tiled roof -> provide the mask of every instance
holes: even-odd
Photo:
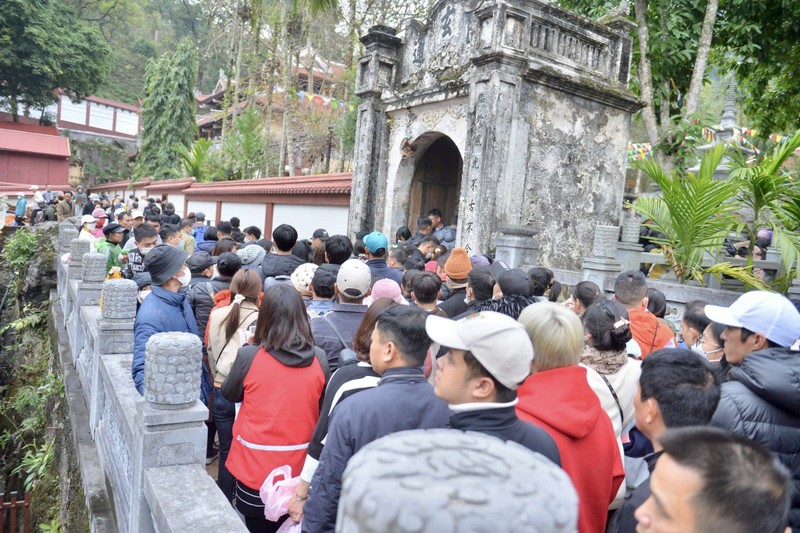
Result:
[[[183,192],[188,196],[203,195],[225,196],[232,195],[300,195],[323,194],[349,194],[351,190],[351,173],[342,173],[340,174],[317,175],[294,177],[268,178],[195,184]]]
[[[0,123],[0,151],[9,151],[42,155],[46,156],[67,158],[71,156],[69,145],[69,140],[62,136],[4,129]]]
[[[162,191],[166,190],[168,191],[184,189],[189,187],[196,182],[195,177],[184,178],[165,180],[151,181],[146,187],[148,194],[152,191]]]

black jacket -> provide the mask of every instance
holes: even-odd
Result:
[[[503,440],[517,443],[533,451],[541,454],[557,465],[561,466],[558,448],[551,436],[543,429],[533,424],[520,420],[516,415],[514,404],[493,404],[492,408],[457,412],[450,417],[450,426],[454,429],[465,431],[474,431],[494,436]],[[451,408],[457,409],[458,405]]]
[[[638,522],[634,517],[634,513],[650,496],[650,478],[648,478],[626,496],[621,507],[614,515],[607,529],[608,533],[635,533]],[[655,467],[656,463],[662,452],[658,451],[643,457],[651,474]]]
[[[292,254],[284,255],[280,255],[271,253],[267,253],[261,265],[263,273],[266,278],[281,276],[290,276],[298,266],[305,264],[302,259]]]
[[[800,462],[797,457],[800,452],[800,353],[792,351],[788,348],[769,348],[748,354],[739,365],[732,365],[728,374],[728,381],[722,384],[720,401],[711,423],[761,443],[765,446],[790,470],[795,488],[790,516],[790,525],[794,531],[800,531]]]
[[[214,298],[217,292],[230,288],[230,280],[217,278],[209,279],[203,276],[198,276],[194,275],[186,292],[186,297],[193,312],[197,323],[200,338],[204,339],[207,324],[209,316],[215,305]]]
[[[181,217],[173,211],[165,211],[161,215],[161,220],[162,224],[169,224],[176,225],[180,224]]]
[[[446,300],[445,300],[438,305],[439,309],[443,310],[450,319],[466,311],[467,309],[467,305],[465,301],[466,295],[466,288],[460,288],[452,291]]]

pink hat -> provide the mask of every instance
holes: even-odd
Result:
[[[92,216],[96,219],[103,219],[108,218],[108,217],[105,211],[101,208],[97,208],[92,212]]]
[[[363,302],[368,305],[381,298],[388,298],[401,305],[408,305],[408,301],[403,296],[399,285],[393,280],[386,278],[378,281],[373,285],[371,295]]]

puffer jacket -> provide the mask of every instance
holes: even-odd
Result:
[[[197,325],[184,295],[180,293],[172,292],[159,286],[153,286],[151,294],[144,300],[137,313],[134,323],[134,346],[132,364],[132,377],[135,385],[140,394],[143,394],[144,386],[145,352],[146,343],[153,334],[164,332],[185,332],[198,335]]]
[[[212,310],[215,306],[215,296],[221,291],[229,289],[230,285],[230,280],[218,278],[209,280],[196,282],[191,285],[186,292],[186,296],[187,300],[196,320],[201,337],[204,336],[209,316]]]
[[[765,446],[790,470],[795,488],[790,516],[790,525],[795,533],[800,531],[800,462],[797,457],[800,452],[800,354],[787,348],[769,348],[751,353],[738,365],[731,365],[728,375],[728,381],[722,384],[720,401],[711,423],[761,443]]]

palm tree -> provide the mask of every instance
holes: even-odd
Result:
[[[175,152],[179,155],[181,167],[177,173],[177,177],[194,177],[199,182],[210,181],[210,174],[208,168],[208,160],[213,141],[208,139],[198,138],[189,149],[181,145],[174,148]]]
[[[740,151],[734,152],[731,165],[733,169],[730,174],[731,180],[736,182],[739,190],[739,197],[743,204],[753,211],[753,220],[748,226],[750,238],[748,260],[748,264],[752,264],[752,254],[758,229],[764,227],[770,228],[773,232],[772,242],[781,253],[782,262],[787,273],[791,275],[791,271],[795,262],[800,255],[800,239],[794,231],[800,224],[800,188],[795,181],[795,171],[784,170],[784,164],[800,146],[800,130],[790,138],[765,155],[755,164],[750,164],[746,156]]]
[[[669,174],[665,172],[660,164],[652,160],[638,161],[635,165],[661,187],[661,195],[654,197],[640,197],[632,207],[650,222],[645,225],[664,234],[666,238],[652,238],[661,245],[663,253],[681,284],[694,279],[702,284],[704,275],[709,274],[719,277],[726,275],[752,286],[764,287],[763,283],[752,275],[751,268],[736,267],[727,262],[704,268],[703,261],[706,253],[715,256],[724,245],[725,238],[738,224],[738,211],[742,205],[737,199],[738,183],[732,180],[714,180],[713,175],[726,149],[723,145],[719,145],[706,152],[697,175],[676,170]]]

